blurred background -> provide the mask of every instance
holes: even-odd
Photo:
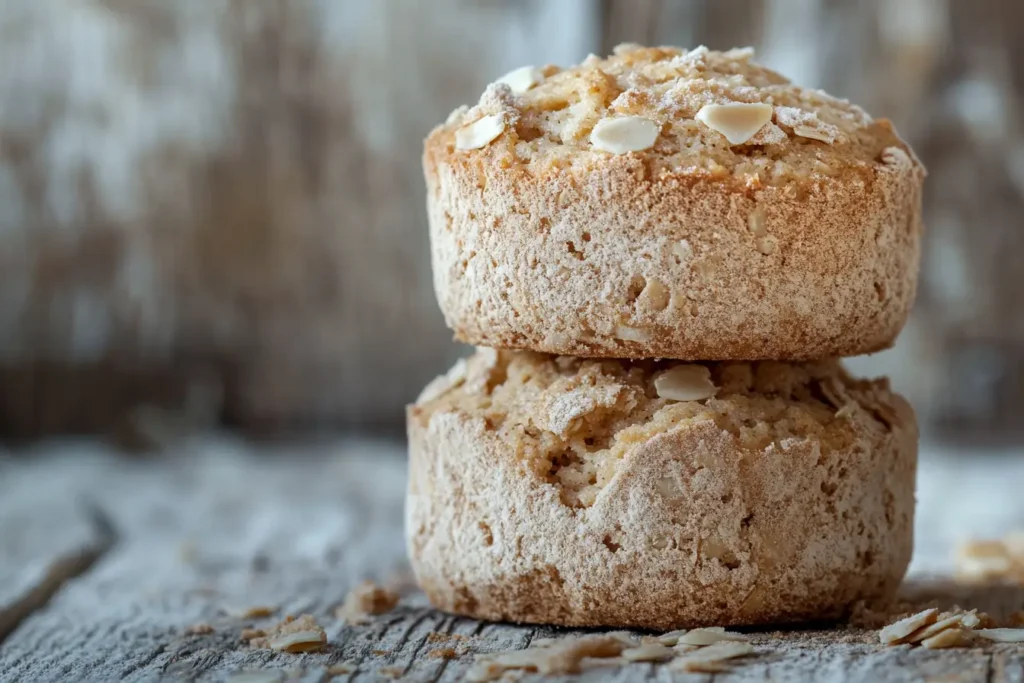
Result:
[[[824,88],[893,120],[929,168],[926,204],[927,236],[919,299],[911,322],[894,350],[850,362],[858,374],[888,374],[918,409],[927,439],[1007,443],[1022,440],[1024,402],[1024,4],[1016,0],[377,0],[2,0],[0,15],[0,435],[14,441],[49,434],[90,432],[113,436],[126,446],[150,448],[183,431],[225,425],[260,436],[328,429],[401,435],[404,404],[465,350],[452,343],[431,292],[420,156],[422,137],[456,105],[475,102],[487,82],[521,64],[571,64],[625,41],[720,48],[753,44],[763,62],[802,84]]]

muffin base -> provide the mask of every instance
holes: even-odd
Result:
[[[831,423],[816,435],[793,434],[764,443],[731,425],[762,398],[755,393],[728,394],[693,407],[690,417],[678,418],[679,404],[664,406],[611,436],[612,474],[589,501],[565,497],[566,480],[536,465],[540,445],[556,432],[536,427],[544,422],[537,404],[504,406],[499,387],[525,368],[540,371],[557,360],[537,354],[491,354],[489,358],[474,357],[467,372],[409,409],[410,476],[407,506],[407,540],[414,573],[433,605],[443,610],[482,619],[578,626],[618,626],[657,629],[830,620],[843,616],[858,600],[887,596],[898,588],[911,555],[917,432],[912,409],[882,384],[852,381],[834,364],[803,373],[808,387],[820,384],[841,404],[830,418],[821,418],[824,403],[803,393],[783,413],[806,412]],[[538,392],[543,399],[563,390],[558,381],[580,377],[570,369]],[[590,384],[595,390],[614,385],[605,375]],[[522,419],[533,410],[535,422]]]

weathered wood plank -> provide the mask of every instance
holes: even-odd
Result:
[[[33,536],[60,538],[61,527],[80,540],[97,537],[75,506],[62,504],[84,498],[95,502],[116,528],[119,542],[87,572],[67,583],[0,645],[0,680],[174,680],[223,681],[244,670],[277,671],[281,680],[325,681],[329,666],[348,661],[358,666],[337,681],[379,681],[389,676],[416,682],[461,681],[478,654],[521,649],[537,638],[578,633],[554,628],[482,623],[433,611],[419,592],[410,590],[396,609],[357,626],[343,624],[332,614],[354,582],[366,578],[388,580],[406,569],[401,535],[404,470],[401,446],[368,442],[327,442],[254,448],[230,439],[204,439],[189,444],[172,458],[152,461],[126,460],[93,446],[68,444],[54,454],[0,463],[0,548],[30,547],[13,526],[32,522]],[[841,629],[752,633],[758,654],[722,674],[678,676],[663,666],[641,663],[615,668],[590,669],[571,680],[676,680],[739,683],[768,680],[848,682],[871,681],[1024,681],[1024,649],[1011,645],[952,651],[881,647],[872,632]],[[278,619],[242,619],[223,610],[270,604],[281,614],[314,613],[329,635],[326,651],[298,656],[251,649],[239,639],[243,627],[269,625]],[[919,582],[909,586],[918,596],[1003,613],[1024,607],[1024,589],[951,587],[947,584]],[[922,484],[941,491],[947,470],[970,490],[973,475],[925,463]],[[955,502],[923,494],[922,515],[938,514],[931,507]],[[954,537],[921,539],[934,555]],[[210,633],[190,633],[187,628],[201,622],[213,626]],[[0,559],[0,570],[12,575],[12,556]],[[449,646],[460,656],[450,660],[438,656]],[[1011,500],[995,491],[992,500]],[[964,507],[982,503],[963,499]]]
[[[113,541],[113,532],[93,501],[86,499],[39,500],[38,484],[31,470],[17,466],[7,454],[0,452],[0,516],[3,531],[0,535],[0,644],[30,614],[45,605],[64,583],[85,571],[108,550]]]

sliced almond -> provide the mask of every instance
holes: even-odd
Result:
[[[269,646],[272,650],[291,653],[298,653],[312,651],[321,649],[326,643],[326,637],[324,632],[311,630],[284,634],[269,641]]]
[[[498,83],[502,83],[508,85],[514,94],[521,94],[544,81],[544,74],[539,68],[532,66],[524,66],[509,72],[497,80]]]
[[[922,646],[929,649],[938,649],[954,647],[966,647],[972,644],[972,640],[968,632],[959,628],[948,628],[920,642]]]
[[[742,634],[726,631],[720,627],[711,627],[707,628],[699,628],[690,631],[678,639],[678,644],[689,645],[706,646],[729,641],[741,642],[748,641],[748,637]]]
[[[614,154],[623,154],[647,149],[653,146],[658,137],[660,129],[657,123],[645,117],[632,116],[603,119],[596,124],[591,132],[590,139],[592,146],[596,149]]]
[[[659,643],[648,643],[637,647],[624,650],[620,655],[625,659],[632,662],[652,662],[665,661],[674,657],[676,653],[668,647]]]
[[[972,632],[980,637],[988,640],[997,642],[1016,643],[1024,642],[1024,628],[994,628],[990,629],[979,629]]]
[[[708,368],[702,365],[694,364],[679,364],[658,375],[654,380],[655,389],[659,397],[677,401],[689,401],[702,400],[713,397],[719,391],[710,378],[710,372]],[[698,631],[707,631],[707,629],[698,629]]]
[[[675,646],[679,641],[687,632],[686,630],[675,630],[654,637],[654,640],[659,643],[666,646]]]
[[[725,136],[731,145],[738,145],[749,141],[767,123],[771,120],[773,110],[772,105],[761,103],[731,103],[727,104],[708,104],[701,108],[695,118],[703,124]]]
[[[906,638],[903,642],[914,643],[919,643],[936,635],[943,631],[957,627],[961,625],[962,615],[954,615],[940,619],[934,623],[923,627],[919,629]]]
[[[636,637],[630,632],[621,630],[609,631],[603,634],[604,636],[612,638],[623,644],[624,647],[629,648],[636,647],[639,643]]]
[[[803,125],[793,126],[793,132],[798,136],[823,142],[830,144],[834,142],[835,135],[826,130]]]
[[[913,163],[911,158],[906,151],[899,147],[892,146],[884,149],[881,154],[881,159],[884,164],[895,167],[902,170],[911,167]]]
[[[938,608],[930,608],[919,613],[905,618],[887,626],[880,631],[879,635],[880,643],[894,645],[902,642],[917,630],[937,621]]]
[[[461,150],[469,150],[483,148],[489,144],[504,132],[505,128],[504,116],[495,114],[482,117],[476,121],[465,126],[456,131],[455,135],[456,149]]]
[[[674,660],[669,668],[675,671],[700,672],[710,672],[721,671],[720,664],[731,659],[748,655],[754,652],[753,646],[746,642],[721,642],[700,649]]]

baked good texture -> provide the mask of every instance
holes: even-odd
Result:
[[[801,88],[751,61],[751,50],[719,51],[624,46],[606,60],[591,56],[579,67],[537,69],[531,87],[490,84],[476,107],[458,109],[426,139],[424,156],[434,283],[441,310],[457,339],[479,345],[594,357],[661,357],[693,360],[768,359],[802,360],[867,353],[890,346],[904,323],[915,295],[922,227],[920,206],[924,169],[887,120],[873,119],[860,108],[817,90]],[[701,113],[708,105],[739,105],[770,116],[751,138],[735,145]],[[656,136],[648,148],[620,153],[602,151],[609,145],[641,147],[648,132]],[[631,131],[594,128],[610,121],[627,124]]]
[[[437,608],[478,618],[582,626],[625,626],[658,629],[712,625],[779,623],[841,617],[857,600],[889,595],[898,587],[911,555],[917,432],[912,408],[881,381],[853,381],[834,360],[800,365],[775,362],[705,364],[717,395],[701,401],[675,401],[658,397],[659,378],[678,365],[672,361],[620,361],[558,357],[529,352],[482,350],[428,388],[409,412],[410,474],[406,514],[409,555],[419,584]]]

